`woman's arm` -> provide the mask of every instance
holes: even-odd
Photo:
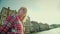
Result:
[[[10,28],[11,28],[13,23],[14,23],[15,18],[13,16],[9,16],[1,27],[0,29],[0,33],[6,33],[9,29]]]

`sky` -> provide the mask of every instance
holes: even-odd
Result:
[[[3,7],[7,7],[5,8],[10,7],[10,9],[15,10],[19,11],[18,10],[19,8],[23,6],[28,8],[27,16],[29,16],[31,20],[32,21],[36,21],[40,23],[40,22],[44,23],[53,24],[60,24],[60,0],[0,0],[0,12],[2,8]]]

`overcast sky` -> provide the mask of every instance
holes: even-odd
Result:
[[[27,15],[29,15],[31,20],[41,22],[51,24],[55,24],[53,23],[58,24],[60,24],[60,0],[0,0],[0,12],[2,8],[3,7],[7,7],[5,8],[10,7],[10,9],[15,10],[16,8],[17,12],[19,8],[23,6],[27,7],[28,8],[28,12]]]

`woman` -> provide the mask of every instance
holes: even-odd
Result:
[[[23,7],[21,7],[18,11],[17,15],[15,16],[9,16],[6,20],[4,24],[0,29],[0,34],[24,34],[24,30],[23,23],[24,17],[25,17],[27,12],[27,8]]]

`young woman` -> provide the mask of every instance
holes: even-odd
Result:
[[[3,26],[1,26],[0,30],[0,34],[24,34],[24,28],[23,23],[24,17],[25,17],[27,12],[27,8],[23,7],[21,7],[18,11],[17,15],[15,16],[9,16],[6,20]]]

